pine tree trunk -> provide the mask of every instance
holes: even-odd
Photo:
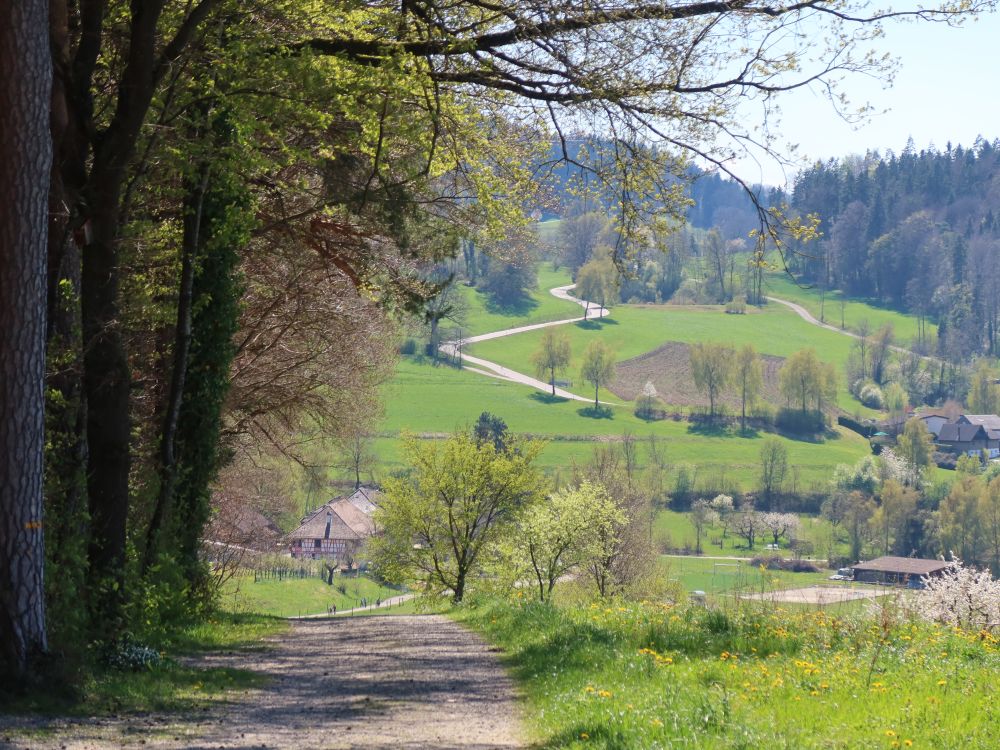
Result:
[[[0,677],[26,678],[32,658],[47,649],[44,590],[44,541],[42,523],[44,437],[44,397],[46,278],[49,175],[52,151],[49,120],[52,75],[48,36],[48,3],[44,0],[22,0],[0,4],[0,154],[0,243],[4,255],[0,267]]]

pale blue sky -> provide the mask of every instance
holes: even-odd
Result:
[[[887,36],[879,41],[878,49],[899,56],[901,66],[892,89],[882,90],[883,83],[860,76],[851,77],[844,88],[853,102],[870,101],[877,110],[889,108],[890,112],[873,116],[869,122],[855,128],[839,120],[828,103],[817,94],[804,90],[783,95],[781,132],[785,140],[798,144],[805,163],[854,153],[863,154],[870,149],[902,151],[911,135],[918,151],[932,144],[942,150],[948,141],[968,147],[979,134],[988,140],[1000,138],[1000,15],[992,14],[958,28],[928,23],[910,23],[887,28]],[[779,184],[792,179],[795,173],[765,158],[759,164],[747,158],[732,167],[746,181]]]

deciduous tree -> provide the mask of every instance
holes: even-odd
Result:
[[[714,418],[716,410],[716,401],[721,391],[726,388],[731,378],[733,370],[733,350],[719,344],[709,343],[694,343],[690,349],[690,357],[693,379],[697,388],[707,393],[710,402],[709,407],[709,416]]]
[[[384,532],[370,543],[371,558],[382,576],[400,582],[418,580],[430,591],[448,591],[455,602],[463,601],[468,583],[483,563],[483,553],[511,528],[518,516],[539,499],[545,487],[545,480],[533,464],[541,448],[538,442],[511,441],[510,450],[498,451],[491,442],[477,442],[469,434],[459,433],[444,441],[421,441],[411,437],[404,441],[404,455],[414,471],[407,477],[386,480],[382,502],[375,514],[376,524]]]
[[[755,349],[750,343],[740,349],[736,355],[734,370],[734,382],[740,396],[741,404],[741,429],[746,431],[746,415],[748,406],[752,407],[758,396],[763,383],[762,366],[761,361]]]
[[[598,396],[600,387],[606,386],[612,382],[615,376],[613,351],[601,341],[593,341],[588,346],[583,355],[581,366],[581,378],[595,387],[595,396],[594,409],[598,408],[599,404]]]
[[[532,354],[532,362],[539,377],[547,375],[551,386],[551,394],[555,396],[555,385],[557,373],[565,369],[570,364],[571,352],[569,337],[566,333],[549,327],[543,332],[538,349]]]

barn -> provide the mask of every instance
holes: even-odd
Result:
[[[952,564],[941,560],[890,556],[884,556],[865,562],[859,562],[853,566],[854,580],[860,582],[907,586],[914,588],[920,588],[920,578],[939,575]]]
[[[335,498],[320,507],[302,519],[300,526],[288,535],[289,551],[293,558],[305,558],[334,560],[348,568],[352,568],[365,541],[376,529],[371,515],[377,506],[379,491],[364,489],[347,496]]]

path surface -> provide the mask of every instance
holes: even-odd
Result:
[[[229,703],[186,715],[152,715],[76,720],[26,719],[0,716],[0,748],[58,749],[165,748],[175,749],[250,748],[273,750],[481,750],[522,747],[513,687],[494,654],[480,638],[445,617],[430,615],[299,620],[265,652],[209,655],[198,659],[198,665],[250,669],[271,678],[264,687],[235,695]]]
[[[584,316],[517,327],[478,335],[455,341],[443,342],[439,348],[446,356],[457,357],[459,349],[467,345],[535,330],[605,317],[611,313],[607,308],[574,297],[568,292],[576,286],[572,284],[551,289],[550,293],[555,297],[576,303],[584,307]],[[551,384],[487,360],[463,353],[461,354],[462,368],[480,374],[526,385],[551,394],[552,390]],[[593,399],[581,396],[557,387],[554,392],[556,397],[588,403],[592,403]],[[602,404],[615,405],[601,401]]]
[[[790,308],[800,316],[805,321],[825,329],[856,339],[861,338],[858,334],[820,321],[813,316],[806,308],[801,305],[791,301],[771,296],[765,296],[765,299],[775,302]],[[905,347],[893,345],[889,349],[901,354],[912,354],[913,352]],[[924,355],[918,355],[922,361],[937,361],[936,358]]]

